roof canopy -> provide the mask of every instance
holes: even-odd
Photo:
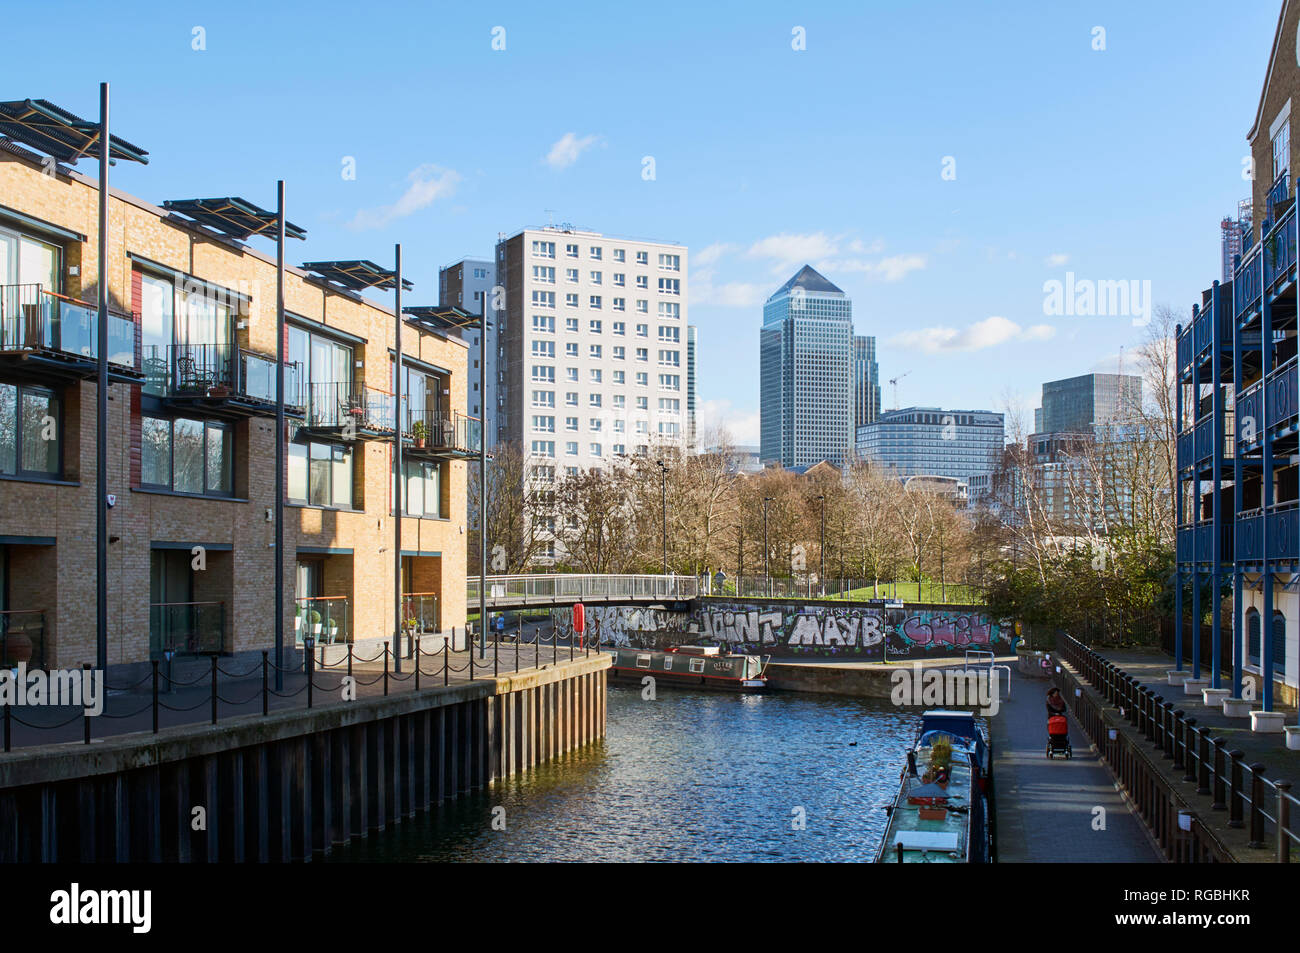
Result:
[[[441,307],[429,306],[413,306],[403,308],[403,313],[409,315],[417,321],[439,330],[460,330],[482,328],[483,316],[466,312],[454,306]]]
[[[341,260],[303,263],[302,269],[353,291],[359,291],[371,288],[383,290],[393,290],[396,286],[396,276],[395,271],[384,269],[369,260]],[[401,288],[408,290],[414,286],[410,281],[403,279]]]
[[[235,197],[164,201],[163,209],[180,213],[199,223],[238,240],[245,240],[251,236],[260,234],[275,239],[277,227],[277,214],[263,209],[245,200]],[[306,231],[286,221],[285,232],[287,238],[305,239]]]
[[[81,158],[93,155],[99,141],[99,123],[87,121],[45,100],[28,100],[0,102],[0,134],[12,140],[32,147],[60,161],[75,162]],[[110,159],[119,159],[147,164],[147,151],[116,136],[110,135]]]

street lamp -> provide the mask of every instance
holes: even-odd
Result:
[[[816,498],[821,504],[821,534],[820,557],[820,575],[821,593],[822,597],[826,597],[825,576],[825,495],[820,495]]]
[[[661,501],[663,545],[663,575],[668,576],[668,561],[666,507],[666,476],[668,468],[661,459],[656,463],[661,470]]]
[[[765,497],[762,502],[763,508],[764,542],[764,573],[768,591],[769,599],[771,596],[771,581],[769,565],[769,557],[770,553],[768,531],[768,505],[775,498]]]

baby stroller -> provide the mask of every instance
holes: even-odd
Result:
[[[1063,754],[1068,761],[1072,755],[1072,750],[1069,739],[1068,726],[1068,719],[1063,715],[1054,715],[1048,718],[1048,743],[1046,749],[1046,754],[1049,759],[1055,754]]]

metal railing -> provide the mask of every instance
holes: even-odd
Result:
[[[1168,858],[1182,862],[1229,861],[1234,859],[1154,764],[1150,752],[1117,725],[1124,719],[1161,759],[1172,760],[1171,768],[1184,770],[1184,781],[1196,783],[1196,795],[1211,796],[1210,811],[1228,811],[1228,827],[1249,829],[1249,849],[1275,849],[1277,862],[1287,863],[1300,834],[1295,828],[1297,800],[1288,781],[1267,779],[1263,763],[1244,764],[1241,750],[1229,750],[1219,729],[1198,726],[1197,721],[1073,637],[1058,632],[1057,652],[1107,704],[1101,705],[1082,685],[1078,694],[1065,690],[1070,674],[1061,666],[1055,678],[1083,727],[1101,754],[1113,767]]]
[[[726,578],[721,587],[710,581],[701,586],[701,595],[732,596],[740,598],[764,598],[830,600],[862,602],[879,600],[976,605],[982,604],[974,590],[963,582],[951,581],[945,584],[936,582],[916,583],[876,580],[853,577],[833,577],[820,582],[811,573],[792,577],[768,577],[760,575]]]
[[[45,646],[45,623],[43,610],[0,610],[0,667],[11,668],[25,662],[29,668],[45,668],[46,663]]]
[[[438,605],[438,597],[436,593],[405,593],[403,597],[403,621],[408,631],[416,634],[427,633],[435,633],[440,631]]]
[[[54,351],[89,360],[98,359],[98,314],[96,306],[46,290],[39,284],[0,285],[0,351]],[[108,333],[108,362],[119,367],[135,369],[137,328],[133,319],[110,310]]]
[[[165,397],[240,398],[265,404],[275,404],[276,379],[274,359],[230,344],[195,343],[164,346],[151,346],[144,349],[143,364],[146,392]],[[296,409],[302,406],[301,367],[296,363],[285,363],[285,404]]]
[[[222,654],[230,650],[226,637],[225,602],[189,602],[185,603],[151,603],[150,608],[150,651],[154,657],[166,657],[168,653],[182,655]]]
[[[481,449],[481,423],[479,419],[456,412],[449,413],[434,412],[419,408],[407,409],[403,424],[403,433],[409,436],[415,448],[476,455]]]
[[[699,580],[691,576],[572,574],[532,574],[486,576],[486,601],[489,606],[501,604],[563,604],[586,600],[626,599],[630,601],[687,600],[696,597],[700,592]],[[478,578],[471,577],[467,581],[468,606],[471,610],[480,603]]]
[[[349,598],[344,596],[325,596],[321,597],[303,597],[295,600],[295,645],[303,645],[305,639],[310,637],[318,646],[353,642],[352,622]]]
[[[304,396],[305,426],[323,428],[345,427],[350,424],[360,430],[392,434],[394,424],[393,409],[393,395],[353,382],[308,383],[303,389]]]

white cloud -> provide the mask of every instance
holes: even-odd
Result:
[[[773,289],[760,284],[741,282],[729,282],[718,285],[712,284],[711,274],[698,275],[692,272],[690,288],[690,299],[692,307],[703,305],[737,308],[755,307],[763,304]]]
[[[396,220],[410,215],[430,205],[437,199],[451,194],[462,177],[456,171],[429,164],[418,167],[407,175],[408,187],[395,203],[377,208],[359,210],[349,224],[350,228],[359,230],[381,228]]]
[[[838,243],[835,239],[821,232],[809,234],[781,234],[767,237],[756,242],[750,247],[747,253],[748,257],[772,259],[775,268],[779,269],[804,263],[811,260],[827,258],[836,254],[838,250]]]
[[[1001,316],[993,316],[961,329],[950,327],[933,327],[900,333],[889,340],[892,345],[917,349],[925,353],[957,352],[982,350],[1015,340],[1026,341],[1042,341],[1054,336],[1055,329],[1048,325],[1035,325],[1027,329]]]
[[[600,136],[595,134],[585,136],[580,139],[574,132],[568,132],[553,144],[545,159],[546,163],[555,171],[562,170],[574,164],[583,152],[600,140]]]
[[[1060,267],[1065,265],[1069,259],[1069,255],[1062,253],[1055,253],[1050,255],[1045,259],[1045,263],[1050,267]]]
[[[697,433],[703,434],[716,427],[721,426],[727,429],[734,443],[740,445],[756,445],[760,443],[760,413],[757,409],[747,408],[738,408],[728,399],[701,400],[697,412]]]
[[[876,261],[868,261],[852,259],[831,260],[819,263],[819,269],[831,272],[859,272],[886,282],[899,281],[912,271],[925,268],[928,262],[926,255],[914,254],[892,256]]]
[[[728,243],[717,242],[710,245],[690,256],[690,262],[693,267],[697,266],[703,268],[713,265],[721,258],[733,250],[734,246]]]

